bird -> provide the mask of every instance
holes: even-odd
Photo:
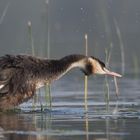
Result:
[[[86,56],[79,54],[73,54],[65,56],[59,59],[50,59],[37,57],[25,54],[21,54],[17,55],[6,54],[6,55],[0,57],[0,110],[6,110],[11,109],[17,106],[22,103],[27,101],[33,97],[37,89],[47,84],[51,84],[53,81],[57,80],[67,73],[69,71],[74,68],[79,68],[84,74],[88,76],[94,74],[108,75],[112,76],[121,77],[123,76],[119,74],[108,70],[103,62],[97,58],[92,56]]]

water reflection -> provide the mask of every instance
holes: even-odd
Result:
[[[88,115],[88,111],[85,115],[85,126],[86,136],[86,140],[89,140],[89,124]]]
[[[51,127],[50,119],[48,118],[51,116],[48,116],[40,114],[39,116],[36,114],[3,114],[1,115],[0,116],[0,133],[3,138],[12,140],[19,139],[23,140],[28,139],[32,140],[32,139],[36,140],[41,139],[39,140],[43,140],[46,139],[42,137],[42,134],[44,130],[48,131]]]
[[[0,117],[0,138],[3,139],[13,140],[17,139],[24,140],[54,140],[67,139],[71,140],[75,138],[80,140],[81,139],[88,140],[92,139],[93,140],[121,140],[125,138],[129,140],[129,136],[130,138],[134,137],[138,137],[140,135],[137,132],[140,128],[139,124],[140,120],[136,119],[130,120],[132,119],[112,119],[108,117],[107,117],[103,119],[93,118],[89,118],[87,113],[86,112],[84,118],[76,118],[70,119],[72,118],[63,119],[63,115],[57,115],[49,113],[37,113],[29,114],[31,113],[25,114],[27,113],[24,114],[1,114]],[[136,127],[138,130],[135,131]],[[136,134],[135,136],[133,135]]]

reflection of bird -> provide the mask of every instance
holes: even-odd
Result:
[[[24,55],[7,55],[0,57],[0,109],[8,109],[13,107],[21,103],[26,101],[31,98],[34,94],[36,89],[39,88],[47,83],[51,83],[53,80],[57,80],[58,79],[66,73],[73,68],[78,67],[86,74],[84,75],[99,74],[107,74],[109,75],[121,77],[121,75],[114,72],[111,72],[105,68],[105,64],[98,59],[93,57],[87,57],[83,55],[70,55],[66,56],[61,59],[57,60],[50,59],[50,60],[46,59],[42,59],[30,56]]]

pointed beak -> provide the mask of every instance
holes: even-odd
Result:
[[[122,77],[123,76],[115,72],[109,71],[108,69],[104,68],[105,75],[106,74],[112,76],[118,77]]]

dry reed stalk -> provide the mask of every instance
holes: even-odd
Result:
[[[89,127],[88,114],[88,78],[89,77],[85,76],[84,81],[84,101],[85,105],[84,103],[85,107],[85,112],[86,110],[85,119],[85,124],[86,136],[86,140],[89,140],[89,133],[88,135],[89,131]],[[89,35],[85,34],[85,55],[88,56],[88,36]]]
[[[107,76],[105,76],[105,86],[104,84],[105,88],[104,86],[105,90],[104,88],[105,95],[106,107],[107,112],[109,109],[109,102],[110,98],[109,93],[109,85]],[[108,51],[108,49],[105,49],[105,62],[108,68],[109,64],[109,63],[111,56],[111,51]],[[110,48],[109,50],[111,50]]]
[[[124,74],[125,70],[125,57],[124,48],[124,44],[122,38],[121,32],[118,24],[116,19],[114,19],[114,23],[116,28],[116,32],[120,43],[119,47],[120,46],[121,59],[122,63],[122,74]]]
[[[87,102],[88,98],[88,78],[89,77],[85,76],[84,81],[84,94],[85,108],[86,113],[88,110],[88,100]],[[85,36],[85,55],[88,56],[88,37],[86,33]]]
[[[111,56],[112,44],[111,42],[110,47],[107,51],[107,49],[105,50],[106,60],[107,68],[109,65],[110,60]],[[107,90],[106,94],[107,108],[109,108],[109,85],[107,77],[105,77],[105,78],[106,92]],[[114,75],[115,92],[117,97],[118,97],[119,93],[119,89],[117,81],[117,79]]]
[[[46,4],[47,18],[46,17],[47,23],[47,38],[48,36],[47,41],[47,58],[50,59],[50,32],[49,17],[49,0],[46,0],[45,4]],[[45,98],[46,96],[45,100],[46,98],[46,104],[48,108],[49,106],[49,109],[52,109],[52,104],[51,89],[51,85],[50,84],[46,84],[45,87]]]
[[[51,90],[51,86],[48,84],[46,84],[45,87],[45,94],[46,106],[50,108],[48,109],[52,109],[52,103]]]
[[[1,16],[0,17],[0,24],[2,24],[2,22],[3,22],[8,10],[10,3],[9,1],[2,12]]]
[[[114,81],[115,87],[116,91],[115,89],[116,93],[117,98],[119,95],[119,90],[118,86],[117,79],[114,75]]]
[[[29,36],[31,47],[32,55],[35,56],[35,52],[34,41],[32,33],[32,26],[31,21],[28,21],[28,30]]]
[[[31,47],[32,55],[35,56],[35,54],[34,41],[32,31],[32,25],[31,21],[28,21],[28,31],[30,42]],[[33,98],[33,100],[32,107],[34,111],[35,108],[35,104],[38,98],[36,94]]]

